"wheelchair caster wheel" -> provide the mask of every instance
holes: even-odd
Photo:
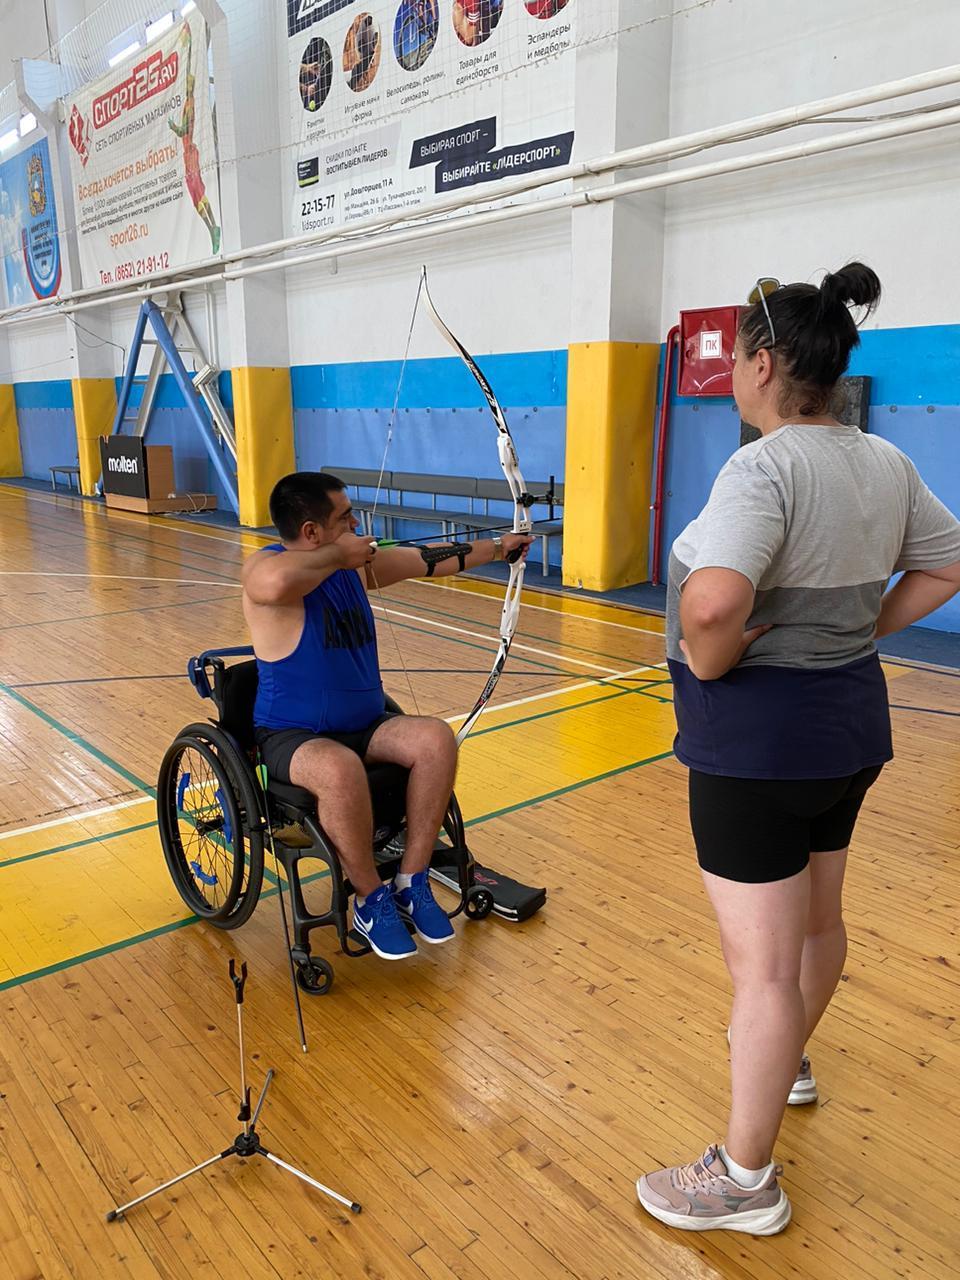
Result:
[[[297,964],[296,980],[299,987],[304,993],[315,996],[327,994],[332,987],[334,979],[334,971],[331,965],[324,960],[312,956],[309,961]]]
[[[494,907],[494,899],[490,891],[484,888],[474,888],[470,890],[465,908],[466,915],[471,919],[478,920],[484,919],[490,914]]]

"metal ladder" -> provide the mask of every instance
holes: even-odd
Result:
[[[210,363],[202,349],[185,312],[181,292],[169,294],[165,304],[157,308],[163,316],[170,335],[185,365],[192,364],[191,383],[207,408],[218,440],[231,456],[236,466],[237,451],[234,427],[228,412],[218,395],[217,382],[220,371]],[[143,392],[137,408],[128,407],[115,430],[144,438],[152,413],[161,375],[168,367],[168,359],[157,338],[144,336],[140,347],[151,347],[153,351],[149,373],[145,375],[133,374],[132,386],[143,386]]]

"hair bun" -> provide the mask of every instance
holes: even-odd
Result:
[[[873,311],[878,304],[881,294],[881,285],[878,277],[872,269],[860,262],[852,262],[834,273],[827,273],[820,286],[821,310],[827,311],[840,306],[846,307],[850,304],[866,307],[869,312]]]

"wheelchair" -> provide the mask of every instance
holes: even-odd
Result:
[[[290,890],[292,925],[291,955],[299,988],[310,996],[329,993],[335,976],[332,964],[311,952],[310,935],[317,927],[334,926],[342,953],[352,958],[370,953],[371,947],[348,924],[348,902],[353,889],[321,824],[314,796],[308,791],[267,777],[265,791],[258,775],[253,713],[259,675],[251,647],[207,650],[188,663],[188,675],[198,695],[213,702],[218,716],[208,722],[188,724],[179,732],[162,759],[157,782],[157,813],[163,854],[175,887],[187,908],[218,929],[236,930],[250,918],[260,897],[265,875],[283,889],[263,863],[268,834]],[[475,882],[475,862],[466,843],[463,817],[455,793],[451,796],[430,869],[443,872],[442,882],[460,896],[449,917],[463,913],[472,920],[484,919],[495,906],[490,890]],[[373,853],[382,879],[391,879],[399,867],[403,851],[407,770],[393,764],[366,767],[374,818]],[[307,859],[320,859],[328,869],[307,880],[330,875],[329,910],[311,915],[305,902],[300,864]],[[387,709],[402,715],[401,708],[388,697]],[[246,658],[228,665],[225,658]]]

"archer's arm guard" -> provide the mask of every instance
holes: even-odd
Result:
[[[473,543],[459,543],[430,545],[419,548],[420,554],[427,567],[426,577],[433,577],[436,565],[454,557],[459,560],[459,572],[464,570],[466,557],[471,554],[474,549]]]

